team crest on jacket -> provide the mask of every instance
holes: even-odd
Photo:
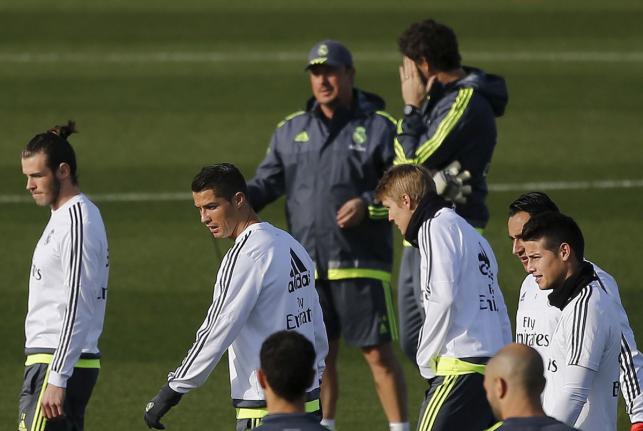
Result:
[[[352,136],[352,143],[349,147],[349,149],[363,152],[366,151],[366,146],[365,146],[367,139],[366,129],[361,126],[356,127]]]

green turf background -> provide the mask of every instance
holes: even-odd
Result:
[[[71,138],[78,155],[82,188],[87,193],[154,192],[187,192],[192,175],[205,163],[232,161],[250,176],[261,159],[274,126],[288,113],[300,109],[309,92],[303,66],[307,50],[318,39],[330,37],[342,40],[354,50],[359,86],[384,95],[394,116],[401,112],[395,40],[411,21],[431,15],[454,26],[465,58],[487,58],[474,64],[506,77],[511,97],[506,116],[498,121],[499,139],[489,179],[490,183],[630,179],[643,179],[643,91],[643,3],[636,1],[443,0],[439,1],[249,1],[233,3],[197,0],[81,1],[3,0],[0,8],[0,195],[22,194],[24,181],[19,168],[19,150],[34,134],[71,117],[77,121],[81,133]],[[106,324],[101,344],[104,355],[102,374],[88,410],[87,430],[143,430],[142,409],[184,355],[208,307],[218,262],[216,249],[201,226],[189,200],[171,202],[99,203],[109,234],[112,266]],[[616,277],[635,333],[642,334],[639,245],[643,239],[643,196],[641,189],[551,191],[563,210],[578,220],[587,238],[587,255]],[[17,395],[21,383],[28,271],[33,248],[49,216],[46,210],[21,204],[0,204],[0,341],[0,429],[15,429]],[[338,420],[339,430],[387,429],[368,371],[356,350],[343,349],[340,366],[342,386]],[[204,387],[188,395],[166,420],[173,430],[230,430],[233,423],[226,363],[219,365]],[[489,195],[492,217],[486,233],[499,259],[501,283],[512,316],[523,271],[511,253],[505,230],[505,207],[519,192],[500,192]],[[574,54],[635,55],[631,61],[544,61],[490,60],[480,53]],[[236,56],[227,62],[103,61],[108,56],[138,56],[154,53],[212,53]],[[410,418],[414,423],[425,385],[405,359]],[[70,61],[19,62],[15,54],[53,54],[71,57]],[[281,201],[270,206],[261,216],[281,227],[284,223]],[[301,56],[299,60],[279,61],[279,51]],[[628,419],[619,406],[619,429],[627,429]],[[244,54],[264,54],[262,61],[244,60]]]

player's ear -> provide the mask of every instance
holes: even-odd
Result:
[[[69,164],[65,163],[60,163],[60,164],[56,170],[55,174],[58,180],[62,180],[69,177],[71,173],[71,170]]]
[[[571,246],[567,243],[562,242],[559,248],[559,256],[563,261],[568,262],[571,257],[572,251]]]
[[[400,199],[403,208],[410,210],[412,210],[415,208],[416,204],[412,198],[407,194],[403,194]]]
[[[261,388],[265,390],[267,387],[267,379],[264,372],[260,369],[257,369],[257,375],[258,381],[261,387]]]
[[[497,377],[495,383],[495,389],[498,399],[502,399],[506,397],[508,388],[507,382],[502,378],[501,377]]]
[[[245,196],[242,192],[238,192],[233,196],[232,201],[234,205],[237,209],[241,207],[246,200]]]

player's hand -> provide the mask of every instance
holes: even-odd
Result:
[[[161,430],[166,428],[159,420],[174,406],[178,403],[183,395],[171,389],[167,383],[161,388],[159,392],[147,405],[145,409],[144,421],[149,428],[161,429]]]
[[[351,199],[342,205],[342,207],[337,211],[336,219],[338,226],[343,229],[358,225],[364,218],[366,213],[366,204],[364,200],[358,197]]]
[[[436,185],[436,192],[445,199],[454,202],[461,204],[465,203],[472,190],[470,185],[465,184],[471,177],[470,171],[462,170],[460,163],[458,161],[454,161],[443,170],[439,171],[433,175],[433,179]]]
[[[635,422],[637,423],[632,423],[630,431],[643,431],[643,422]]]
[[[399,68],[400,74],[401,87],[402,97],[405,104],[417,107],[421,107],[425,100],[437,76],[430,77],[426,83],[421,75],[414,61],[404,55],[403,61]]]
[[[45,416],[49,421],[63,416],[64,412],[63,408],[65,397],[65,388],[59,387],[45,382],[46,388],[41,401],[41,406]]]

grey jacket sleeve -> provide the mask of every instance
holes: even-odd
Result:
[[[257,212],[284,194],[285,188],[284,166],[279,155],[278,142],[279,128],[273,134],[266,156],[256,170],[255,177],[248,182],[247,187],[247,196],[250,203]]]

